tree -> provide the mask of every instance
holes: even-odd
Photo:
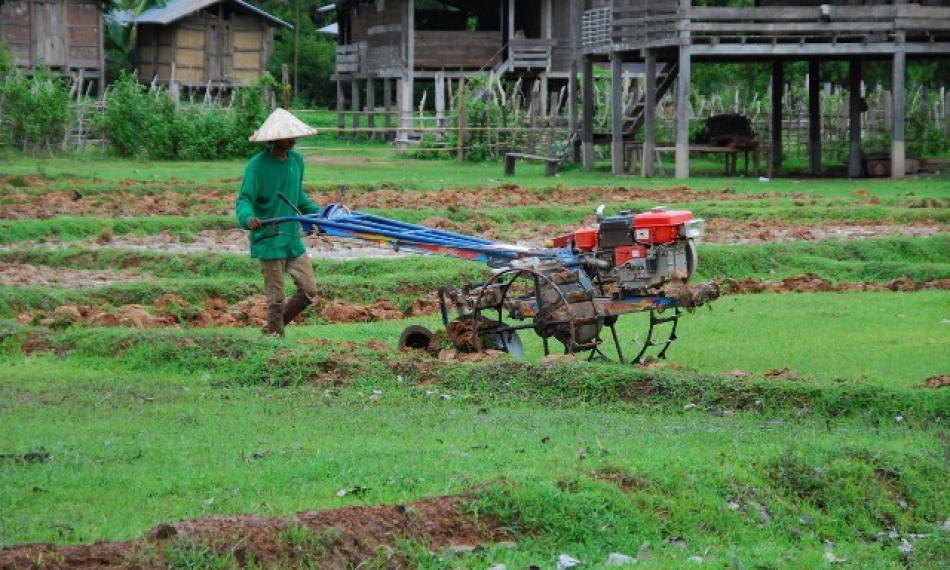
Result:
[[[281,77],[281,67],[287,64],[294,72],[295,81],[294,94],[298,105],[313,105],[330,106],[335,104],[336,91],[331,79],[335,63],[335,38],[316,33],[317,27],[313,19],[315,8],[310,0],[269,0],[261,3],[260,8],[287,22],[295,22],[295,30],[278,29],[275,35],[275,42],[268,66],[269,72],[275,77]]]
[[[104,31],[104,39],[106,55],[106,82],[110,84],[117,80],[123,72],[132,72],[134,68],[134,50],[136,35],[136,28],[134,20],[146,10],[153,7],[161,8],[166,6],[165,0],[112,0],[110,14],[105,20]],[[125,12],[130,16],[127,21],[118,19],[116,15],[121,12]]]

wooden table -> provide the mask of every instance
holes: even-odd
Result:
[[[736,175],[738,158],[740,152],[744,157],[744,174],[749,175],[749,156],[752,155],[754,176],[760,176],[760,170],[761,148],[757,141],[748,141],[746,142],[732,143],[726,146],[698,145],[691,145],[687,148],[690,153],[707,154],[724,154],[726,159],[725,169],[726,175]],[[636,173],[638,160],[642,162],[643,142],[628,142],[624,144],[627,157],[628,173]],[[665,175],[665,170],[662,165],[659,154],[663,152],[676,152],[676,144],[668,143],[657,143],[654,148],[656,163],[661,175]]]

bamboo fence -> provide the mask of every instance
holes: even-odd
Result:
[[[461,159],[476,151],[483,158],[498,158],[511,151],[558,156],[565,156],[577,140],[569,129],[565,91],[553,93],[543,107],[537,92],[523,93],[520,82],[505,87],[495,80],[464,97],[457,97],[464,84],[447,81],[443,97],[432,97],[447,102],[447,109],[426,109],[427,92],[422,95],[417,109],[407,115],[383,109],[366,109],[345,114],[341,127],[319,129],[342,138],[389,140],[400,150],[410,152],[455,152]],[[907,94],[907,141],[920,145],[926,140],[925,150],[934,153],[950,152],[949,95],[945,88],[930,90],[921,87]],[[738,113],[751,118],[759,140],[771,140],[770,103],[756,94],[695,94],[691,98],[690,119],[695,133],[710,116],[725,113]],[[820,92],[821,126],[823,161],[840,162],[847,155],[849,144],[849,97],[845,90],[830,85]],[[789,86],[782,101],[782,145],[784,158],[807,159],[809,150],[807,99],[799,94],[808,92],[803,86]],[[866,153],[887,152],[890,141],[892,98],[890,92],[878,86],[864,92],[868,110],[861,114],[862,148]],[[96,135],[90,127],[94,118],[105,111],[108,89],[100,100],[78,99],[71,104],[71,121],[57,146],[64,150],[93,146],[107,147],[108,141]],[[671,93],[659,101],[656,125],[658,140],[673,140],[676,119],[672,110],[675,95]],[[610,89],[597,85],[594,90],[595,103],[594,132],[607,133],[611,122]],[[0,91],[0,146],[19,147],[3,114],[3,99]],[[191,106],[212,105],[226,111],[228,106],[210,92],[196,98],[194,93],[182,104]],[[625,113],[633,111],[639,92],[635,82],[625,86]],[[609,148],[594,149],[602,157],[609,157]]]

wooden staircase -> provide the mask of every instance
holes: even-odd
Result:
[[[630,118],[625,120],[624,125],[624,139],[632,139],[637,131],[644,123],[645,107],[645,100],[646,96],[645,91],[633,105],[629,114]],[[678,62],[668,63],[664,65],[662,70],[658,74],[656,83],[657,87],[656,101],[660,100],[668,93],[678,76],[679,64]]]

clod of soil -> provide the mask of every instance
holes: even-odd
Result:
[[[662,290],[662,294],[675,300],[678,306],[690,309],[704,305],[718,299],[720,295],[720,291],[719,284],[714,281],[694,285],[690,285],[682,282],[673,281],[665,285]]]
[[[382,568],[405,568],[407,563],[396,549],[398,541],[409,540],[436,552],[446,549],[464,550],[505,538],[492,521],[467,515],[461,507],[466,498],[449,496],[407,504],[379,506],[353,506],[332,510],[300,512],[286,517],[265,517],[249,515],[219,515],[156,525],[144,538],[126,542],[99,542],[83,545],[57,545],[42,543],[0,548],[0,569],[165,569],[174,550],[189,549],[202,552],[207,557],[228,558],[241,567],[253,562],[259,567],[315,567],[328,570],[356,568],[371,560],[379,561],[382,552]]]
[[[942,375],[938,376],[934,376],[926,379],[925,385],[930,388],[943,388],[950,387],[950,375]]]

